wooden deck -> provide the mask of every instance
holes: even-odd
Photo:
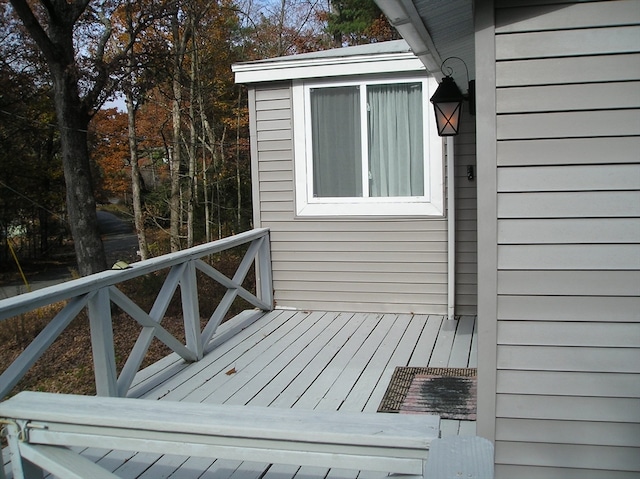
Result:
[[[441,316],[315,312],[300,312],[277,310],[263,315],[256,320],[236,318],[222,326],[221,338],[213,349],[198,363],[186,364],[174,354],[138,373],[129,396],[149,399],[328,410],[376,411],[396,366],[476,367],[477,347],[474,317],[463,317],[458,320],[446,320]],[[229,461],[88,449],[82,453],[122,478],[218,478],[249,479],[354,478],[377,477],[353,472]],[[475,435],[475,422],[442,420],[442,435]]]

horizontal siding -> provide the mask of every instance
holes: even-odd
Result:
[[[270,141],[263,141],[258,143],[259,146],[258,153],[261,153],[267,151],[281,151],[286,152],[286,156],[291,156],[292,142],[291,140],[272,140]]]
[[[315,301],[317,303],[324,302],[332,305],[337,302],[368,304],[375,305],[374,310],[378,312],[387,312],[386,309],[393,306],[393,310],[400,308],[404,309],[408,304],[418,304],[422,306],[429,305],[433,307],[437,307],[446,303],[446,293],[440,294],[420,294],[420,303],[415,302],[415,294],[411,293],[397,293],[389,294],[384,288],[383,290],[386,297],[382,297],[382,293],[375,291],[360,292],[356,293],[349,291],[318,291],[316,287],[309,290],[280,290],[280,296],[281,300],[277,303],[281,307],[284,300],[307,302]],[[343,283],[346,285],[350,283]]]
[[[282,262],[290,261],[294,262],[301,261],[330,261],[355,263],[359,262],[364,263],[379,262],[394,263],[396,264],[416,262],[421,263],[447,263],[447,256],[446,252],[424,252],[407,254],[406,252],[398,251],[390,251],[371,254],[362,253],[359,247],[354,246],[352,250],[347,245],[340,251],[331,252],[323,251],[302,251],[297,249],[290,251],[282,251],[278,249],[278,245],[271,245],[276,249],[272,249],[272,260]]]
[[[640,244],[606,244],[588,245],[576,244],[572,245],[562,244],[549,244],[547,245],[503,245],[498,252],[498,267],[502,270],[520,270],[524,269],[535,270],[541,269],[546,270],[640,270]]]
[[[455,139],[455,191],[456,213],[456,264],[455,313],[459,315],[475,315],[477,311],[477,220],[476,161],[475,146],[476,142],[474,116],[464,115],[460,133]],[[473,171],[473,178],[469,180],[467,172],[469,166]],[[472,271],[471,275],[462,272]]]
[[[636,348],[630,348],[617,346],[609,347],[586,347],[582,344],[578,347],[566,347],[534,346],[528,345],[498,345],[498,368],[541,371],[572,371],[640,373],[640,350]],[[640,410],[638,410],[638,417],[640,421]],[[640,400],[636,404],[640,408]]]
[[[446,242],[440,241],[405,241],[401,242],[389,241],[366,241],[359,241],[358,254],[363,256],[363,260],[369,260],[369,255],[366,253],[372,253],[370,260],[375,260],[375,256],[379,254],[383,255],[389,251],[395,251],[399,253],[416,253],[414,254],[435,253],[440,254],[447,249]],[[315,240],[291,241],[274,242],[272,246],[272,252],[316,252],[329,254],[344,251],[343,240],[339,241],[323,241],[321,237]]]
[[[445,295],[447,292],[447,285],[440,283],[426,283],[418,284],[402,279],[397,282],[385,281],[387,282],[373,282],[378,286],[394,296],[401,295],[412,295],[428,294]],[[315,292],[322,294],[334,292],[335,288],[335,274],[333,279],[328,281],[319,281],[315,276],[312,281],[305,282],[299,279],[291,280],[274,280],[274,289],[284,291],[290,291],[295,290],[303,294],[307,294]],[[340,293],[349,293],[366,294],[371,292],[372,282],[363,279],[360,281],[351,281],[344,284],[344,290]]]
[[[640,321],[640,297],[636,296],[629,297],[616,295],[605,296],[601,295],[561,295],[557,296],[551,295],[544,296],[528,295],[502,295],[498,296],[497,312],[499,320],[561,321],[590,321],[613,322],[627,322],[634,323]]]
[[[497,160],[499,166],[573,165],[586,165],[593,164],[604,165],[626,163],[637,163],[640,149],[640,137],[585,138],[533,140],[529,139],[514,141],[500,142],[497,147]]]
[[[497,408],[501,411],[500,418],[538,419],[549,420],[623,423],[636,424],[640,415],[640,402],[635,398],[589,397],[571,396],[539,395],[497,394]],[[555,443],[553,436],[547,436],[547,442]]]
[[[256,204],[259,226],[270,228],[275,301],[279,306],[306,309],[365,312],[369,311],[446,314],[447,294],[447,219],[369,219],[295,218],[295,204],[293,166],[293,129],[295,125],[292,109],[289,84],[258,85],[253,91],[254,139],[253,153],[257,166],[254,176],[258,183]],[[457,199],[459,212],[457,221],[459,253],[456,258],[459,274],[457,282],[457,314],[475,314],[477,299],[475,208],[475,181],[467,180],[466,165],[475,165],[475,140],[473,120],[467,119],[465,131],[457,140],[459,162],[455,172],[460,188]]]
[[[533,457],[539,466],[574,468],[605,471],[619,469],[626,466],[628,472],[640,470],[640,456],[637,448],[581,445],[554,444],[510,442],[505,441],[499,451],[496,451],[496,462],[504,462],[516,463],[519,457]],[[530,477],[526,474],[520,477]],[[600,477],[611,477],[604,475]]]
[[[497,61],[512,60],[519,60],[523,58],[558,57],[586,55],[596,55],[627,53],[637,53],[640,33],[640,26],[632,25],[632,26],[554,31],[547,31],[519,33],[496,36],[496,57]]]
[[[582,192],[551,192],[533,193],[529,192],[515,193],[503,193],[498,196],[498,218],[567,218],[584,217],[588,218],[609,217],[640,217],[640,191],[584,191]]]
[[[406,284],[419,285],[420,288],[424,284],[434,284],[440,287],[446,282],[446,273],[428,273],[421,271],[378,271],[385,274],[371,274],[371,272],[355,271],[352,269],[350,276],[354,282],[370,284],[373,283],[387,283],[399,285]],[[280,281],[299,282],[326,282],[330,283],[335,281],[337,272],[333,271],[320,271],[318,267],[315,271],[309,271],[304,269],[298,270],[281,270],[278,275]],[[476,284],[473,280],[469,284]]]
[[[373,223],[369,221],[337,220],[315,220],[311,221],[301,220],[295,222],[291,221],[275,222],[271,224],[275,234],[294,233],[292,234],[324,233],[323,238],[335,238],[333,233],[365,235],[364,237],[379,233],[383,234],[399,232],[419,232],[420,238],[431,233],[444,236],[436,236],[440,238],[446,238],[446,223],[440,220],[429,220],[417,223],[410,220],[398,220]],[[396,240],[400,241],[406,239],[412,242],[413,238],[402,235],[397,235]],[[288,190],[291,194],[292,185],[291,184]]]
[[[356,262],[350,261],[337,262],[325,260],[319,261],[296,261],[274,264],[278,272],[282,271],[295,276],[299,272],[307,272],[311,274],[315,272],[320,273],[318,277],[323,278],[327,272],[339,276],[343,276],[349,273],[354,273],[354,278],[358,278],[360,273],[375,274],[378,276],[377,281],[391,274],[401,275],[403,272],[412,273],[424,273],[425,269],[423,264],[416,262],[399,264],[391,261],[387,262],[375,261]],[[445,262],[440,263],[433,263],[429,265],[429,272],[447,274],[447,266]]]
[[[616,82],[635,80],[640,77],[640,54],[632,53],[617,55],[601,55],[596,58],[591,56],[531,59],[502,62],[496,65],[498,87],[507,87],[572,84]],[[593,68],[594,63],[598,64],[598,68]]]
[[[352,242],[366,242],[371,240],[371,235],[375,232],[375,241],[379,243],[385,243],[394,242],[411,244],[414,243],[441,243],[446,242],[447,236],[446,230],[436,229],[432,230],[420,231],[420,240],[403,235],[398,235],[396,231],[371,231],[375,229],[368,226],[363,230],[351,229],[349,224],[345,229],[335,228],[331,231],[326,231],[326,225],[315,223],[309,224],[299,225],[300,229],[284,228],[276,230],[271,233],[271,237],[274,241],[281,242],[290,242],[297,243],[307,241],[317,241],[323,243],[340,243],[345,241]]]
[[[565,218],[523,219],[502,219],[498,221],[498,237],[500,244],[541,244],[552,243],[563,244],[636,243],[640,237],[640,224],[635,217],[623,218]]]
[[[499,370],[497,376],[497,392],[503,394],[574,396],[587,397],[609,397],[615,391],[616,397],[633,399],[640,396],[640,382],[636,381],[634,374],[620,373],[604,374],[597,372],[538,371],[534,372],[523,370]],[[579,427],[579,424],[571,423],[573,427]],[[523,430],[518,434],[527,434]],[[633,428],[640,427],[637,423]],[[637,440],[640,441],[640,435]]]
[[[497,318],[496,477],[564,477],[629,477],[640,472],[640,154],[640,5],[638,1],[574,2],[516,6],[524,2],[502,2],[496,11],[497,209]]]
[[[637,189],[640,179],[640,164],[630,164],[626,165],[593,165],[521,167],[501,168],[498,172],[498,192],[504,192],[515,191],[519,192],[580,191],[608,191]]]
[[[627,348],[640,348],[640,323],[629,324],[621,323],[550,322],[512,321],[500,322],[498,330],[498,342],[502,345],[570,346],[611,347],[622,349]]]
[[[574,111],[516,114],[498,116],[498,140],[535,139],[584,137],[629,136],[636,135],[640,124],[640,110],[598,110],[586,112],[578,112]]]
[[[499,90],[497,97],[497,109],[504,113],[516,113],[524,111],[533,112],[555,112],[560,108],[564,111],[601,110],[636,108],[640,107],[640,82],[627,81],[625,82],[609,82],[585,84],[579,84],[515,87]],[[557,100],[562,97],[561,103]]]
[[[515,466],[498,464],[495,468],[496,477],[538,479],[556,479],[560,478],[565,479],[637,479],[638,475],[636,471],[602,470],[575,469],[550,467],[539,467],[527,465],[523,466]]]
[[[514,33],[535,31],[539,32],[557,30],[603,27],[608,27],[616,25],[622,26],[629,25],[630,20],[638,13],[637,0],[626,0],[619,3],[615,9],[610,9],[606,1],[589,3],[575,7],[567,8],[565,4],[560,8],[554,5],[549,5],[545,7],[531,6],[520,8],[505,8],[496,10],[496,34]],[[547,1],[538,3],[553,3]],[[512,7],[516,2],[510,2]]]
[[[591,271],[587,270],[575,271],[547,270],[503,270],[498,272],[498,294],[503,295],[569,296],[573,295],[594,296],[640,296],[640,271],[618,271],[607,270]]]

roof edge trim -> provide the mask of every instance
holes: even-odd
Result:
[[[267,62],[243,63],[233,65],[232,70],[235,74],[235,83],[249,83],[307,78],[344,76],[348,75],[416,71],[426,71],[424,66],[418,57],[411,52],[392,53],[324,58],[305,59]]]

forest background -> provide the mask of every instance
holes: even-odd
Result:
[[[119,211],[133,221],[138,239],[139,260],[231,235],[252,228],[247,95],[244,86],[235,84],[230,66],[234,63],[398,38],[372,0],[331,1],[327,0],[38,0],[0,0],[0,267],[5,272],[15,271],[18,261],[27,262],[53,256],[66,244],[74,244],[78,272],[82,275],[106,269],[106,264],[95,217],[95,207]],[[107,108],[115,101],[121,108]]]

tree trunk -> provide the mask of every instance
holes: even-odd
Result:
[[[236,215],[237,223],[237,231],[242,232],[242,187],[241,180],[240,157],[240,132],[242,89],[238,89],[237,106],[236,138],[236,177],[237,199],[236,197],[237,205]]]
[[[207,139],[210,133],[208,127],[208,121],[205,115],[204,106],[204,102],[202,94],[202,89],[198,87],[197,92],[198,107],[200,116],[200,124],[203,131],[202,132],[200,141],[202,150],[202,185],[204,206],[205,238],[206,242],[212,241],[211,228],[211,219],[209,193],[209,188],[208,173],[209,167],[207,164],[207,151],[209,147],[207,144]]]
[[[50,65],[54,82],[54,101],[60,133],[62,159],[66,188],[66,200],[70,227],[73,238],[79,274],[83,276],[98,272],[106,269],[106,259],[102,242],[99,233],[87,142],[87,134],[89,118],[82,108],[77,88],[76,78],[71,72],[76,70],[68,65],[60,64]]]
[[[208,177],[209,173],[210,165],[207,165],[207,151],[210,151],[213,163],[215,158],[214,149],[214,137],[205,113],[204,103],[202,89],[198,87],[197,92],[197,98],[200,117],[200,123],[202,130],[201,140],[202,156],[202,174],[203,182],[202,186],[204,203],[204,209],[205,231],[206,242],[212,241],[211,224],[212,217],[211,208],[212,202],[209,196],[209,181]],[[207,141],[209,138],[209,144]]]
[[[193,57],[191,62],[190,81],[190,100],[189,104],[190,122],[189,152],[188,177],[187,204],[187,248],[194,246],[194,211],[195,201],[197,197],[196,158],[196,146],[197,138],[196,134],[194,93],[196,86],[196,68],[197,64],[196,55],[196,49],[194,46]]]
[[[171,190],[169,203],[170,209],[170,246],[172,252],[178,251],[180,247],[180,236],[182,213],[180,170],[182,161],[181,149],[182,103],[182,90],[181,79],[183,71],[183,60],[188,42],[191,36],[189,18],[186,22],[187,29],[181,35],[180,27],[181,23],[179,5],[176,5],[176,10],[171,18],[172,37],[173,43],[172,111],[173,133],[173,149],[170,161],[170,174]]]
[[[172,101],[173,141],[172,154],[170,160],[170,180],[171,184],[169,205],[170,207],[170,246],[172,252],[180,250],[180,237],[181,205],[180,176],[181,154],[180,136],[181,134],[181,87],[179,79],[179,60],[175,59],[176,63],[174,71],[174,76],[172,84],[174,97]]]
[[[85,0],[74,3],[59,3],[49,4],[48,15],[49,22],[45,29],[39,23],[26,0],[10,0],[13,6],[26,28],[41,50],[49,67],[53,80],[53,94],[60,139],[63,168],[66,186],[66,199],[69,222],[74,241],[78,270],[81,275],[88,275],[106,269],[106,261],[103,247],[98,228],[95,202],[87,143],[87,131],[90,118],[88,107],[81,100],[78,87],[79,78],[78,67],[76,63],[73,36],[73,25],[88,5],[89,0]]]
[[[210,220],[210,212],[208,192],[209,189],[206,156],[206,150],[203,146],[202,153],[202,160],[203,182],[202,186],[204,205],[205,236],[205,241],[209,243],[212,239],[211,235]]]
[[[128,121],[128,135],[130,155],[132,190],[132,199],[134,215],[134,222],[137,234],[140,260],[144,260],[148,258],[148,248],[145,230],[144,220],[141,195],[141,182],[138,153],[137,149],[136,126],[136,110],[134,104],[132,93],[128,90],[125,94],[125,102],[127,107]]]

